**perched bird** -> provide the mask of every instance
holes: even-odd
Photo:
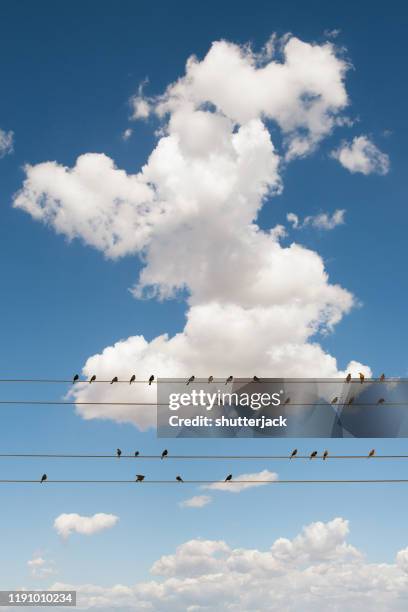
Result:
[[[291,459],[297,455],[298,451],[297,449],[294,449],[291,454],[290,459]]]
[[[336,404],[338,400],[338,397],[337,396],[333,398],[331,402],[331,404]]]
[[[149,379],[149,386],[151,385],[154,380],[154,375],[151,375]]]
[[[168,456],[168,450],[166,449],[164,450],[163,451],[161,455],[161,459],[162,459]]]
[[[383,372],[379,378],[379,379],[382,383],[385,379],[385,375]]]
[[[313,451],[310,455],[310,459],[316,458],[318,453],[317,451]]]
[[[329,454],[327,450],[325,450],[323,456],[323,460],[326,460],[328,456],[328,454]]]
[[[260,382],[260,381],[259,377],[255,376],[253,378],[253,382],[258,382],[256,383]]]
[[[231,481],[232,479],[232,474],[230,474],[225,478],[225,482]]]
[[[79,380],[79,376],[77,373],[73,378],[73,384],[77,382]]]
[[[209,376],[208,380],[208,384],[209,383],[213,382],[214,378],[213,376]]]
[[[351,379],[352,378],[350,373],[348,373],[346,377],[346,382],[349,383],[350,383]]]
[[[284,405],[286,405],[290,403],[290,397],[286,398],[286,399],[284,403]]]
[[[378,404],[382,404],[386,401],[385,400],[384,398],[380,398],[378,401]]]
[[[191,375],[189,379],[188,379],[186,384],[188,385],[193,382],[194,382],[195,378],[195,377],[193,374],[192,377]]]
[[[360,372],[359,374],[360,382],[363,383],[365,379],[365,378],[364,374]]]
[[[226,379],[225,384],[231,383],[233,380],[233,376],[230,376]]]
[[[41,481],[40,482],[42,483],[46,481],[47,479],[47,474],[43,474],[41,478]]]
[[[134,456],[137,457],[139,456],[139,451],[135,451]]]
[[[122,453],[121,449],[119,448],[117,448],[116,453],[117,457],[120,457]]]
[[[116,376],[113,378],[112,379],[110,384],[117,383],[118,381],[118,377]]]
[[[95,382],[96,380],[96,375],[93,375],[89,381],[89,383]]]
[[[182,477],[178,475],[177,477],[176,475],[176,481],[179,482],[184,482],[182,478],[180,478]]]
[[[130,379],[129,384],[133,384],[131,383],[135,382],[136,378],[136,376],[134,373]]]
[[[373,449],[369,452],[368,457],[369,458],[374,457],[375,453],[375,449]]]
[[[354,401],[354,397],[351,397],[348,401],[348,405],[351,405]]]
[[[145,476],[140,474],[137,474],[136,477],[136,482],[142,482],[145,478]]]

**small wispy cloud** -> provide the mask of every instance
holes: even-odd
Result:
[[[244,482],[234,482],[234,478],[230,482],[214,483],[207,485],[203,485],[202,488],[212,490],[224,491],[232,493],[239,493],[244,490],[255,487],[264,486],[269,482],[278,481],[278,474],[267,470],[263,470],[256,473],[249,473],[236,475],[235,480],[240,481],[246,481]]]
[[[133,131],[131,128],[126,128],[122,133],[122,140],[126,141],[129,140],[132,135]]]
[[[27,562],[27,566],[29,567],[31,575],[37,578],[45,578],[56,573],[53,561],[47,561],[41,556],[35,556]]]
[[[382,175],[388,174],[390,163],[388,155],[384,153],[365,135],[355,137],[351,143],[343,141],[342,145],[331,153],[331,157],[338,160],[340,164],[352,173],[361,173],[365,175],[376,173]]]
[[[212,499],[210,496],[204,495],[201,495],[197,496],[193,496],[193,497],[183,501],[178,505],[183,508],[200,508],[205,506],[211,503]]]
[[[120,518],[114,514],[97,513],[91,516],[82,516],[76,513],[63,513],[56,518],[54,522],[54,529],[64,538],[68,538],[72,533],[76,533],[84,535],[91,535],[104,530],[109,529],[116,525]]]
[[[0,128],[0,158],[4,156],[13,152],[14,142],[14,133],[11,131],[6,132]]]
[[[317,229],[326,230],[331,230],[340,225],[345,223],[345,209],[337,209],[333,214],[325,213],[320,213],[316,215],[307,216],[302,222],[295,213],[288,213],[286,217],[288,222],[291,223],[294,229],[301,229],[308,226],[311,226]]]

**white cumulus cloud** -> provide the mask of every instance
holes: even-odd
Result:
[[[366,136],[362,135],[354,138],[351,143],[344,142],[340,147],[332,152],[332,156],[336,159],[347,169],[352,173],[363,173],[365,176],[373,173],[384,175],[388,173],[390,164],[388,155],[384,153]]]
[[[78,238],[112,258],[139,254],[144,266],[132,290],[134,295],[169,299],[180,293],[189,297],[185,328],[170,338],[165,332],[149,342],[139,332],[88,358],[83,368],[84,375],[129,377],[135,370],[140,379],[151,375],[183,376],[192,371],[196,376],[223,375],[246,376],[255,370],[259,376],[313,376],[330,377],[342,375],[335,359],[319,346],[316,334],[329,332],[355,304],[352,294],[330,280],[320,255],[296,243],[283,246],[284,227],[278,225],[268,231],[259,228],[256,218],[264,205],[273,205],[273,198],[283,190],[282,160],[308,153],[334,128],[348,102],[344,81],[347,65],[332,44],[309,44],[289,35],[281,41],[273,38],[260,55],[248,48],[223,41],[214,42],[204,59],[189,58],[185,74],[159,97],[148,100],[149,107],[162,121],[161,136],[142,169],[133,175],[116,167],[112,159],[102,154],[84,153],[71,168],[51,161],[25,167],[26,179],[13,204],[70,239]],[[122,422],[132,422],[143,430],[155,425],[154,407],[77,405],[77,411],[85,418],[107,418]],[[133,401],[134,388],[76,385],[72,396],[82,401]],[[285,146],[279,152],[272,141],[269,120],[280,128]],[[155,388],[138,386],[138,401],[155,402]],[[316,221],[322,228],[341,222],[341,211]],[[136,98],[144,99],[141,85]],[[370,372],[362,363],[358,371]]]
[[[54,529],[64,538],[68,538],[72,533],[76,533],[84,535],[92,535],[101,531],[114,527],[117,523],[119,519],[116,515],[111,514],[99,513],[89,516],[82,516],[76,513],[64,513],[55,518],[54,525]]]
[[[213,499],[209,496],[205,495],[198,495],[182,501],[179,505],[184,508],[184,507],[191,508],[199,508],[204,507],[204,506],[209,504],[212,500]]]
[[[221,540],[190,540],[180,545],[173,554],[164,555],[153,564],[151,572],[157,578],[127,586],[122,584],[107,586],[55,583],[53,589],[76,589],[78,596],[78,604],[85,609],[131,609],[174,612],[181,610],[223,612],[281,611],[298,612],[300,601],[302,611],[309,612],[379,610],[390,612],[405,612],[408,603],[407,548],[398,552],[393,563],[371,563],[366,560],[364,554],[348,542],[350,524],[343,518],[337,517],[327,522],[318,521],[304,527],[292,540],[281,536],[264,549],[234,548]]]

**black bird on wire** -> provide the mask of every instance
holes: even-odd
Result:
[[[318,453],[317,451],[313,451],[310,455],[310,459],[316,458]]]
[[[379,378],[380,381],[383,382],[385,381],[385,375],[383,372]]]
[[[136,376],[134,373],[130,379],[129,384],[133,384],[131,383],[135,382],[136,378]]]
[[[110,384],[117,383],[118,381],[118,377],[116,376],[113,378],[112,379]]]
[[[364,382],[365,378],[364,374],[360,372],[359,375],[360,380],[361,384]]]
[[[350,383],[351,379],[351,375],[349,372],[346,377],[346,382],[349,383]]]
[[[231,383],[233,380],[233,376],[230,376],[226,379],[225,384]]]
[[[161,459],[162,459],[168,456],[168,450],[166,449],[164,450],[163,451],[161,455]]]
[[[253,376],[253,382],[259,383],[260,382],[260,378],[256,376]]]
[[[41,483],[42,483],[46,481],[47,479],[47,474],[43,474],[41,478],[40,484]]]
[[[155,375],[151,375],[149,379],[149,387],[153,382],[155,377],[153,376]]]
[[[176,476],[176,481],[181,483],[184,482],[181,476],[177,475],[179,476]]]
[[[298,453],[298,449],[294,449],[291,454],[290,459],[294,458],[297,454]]]
[[[373,449],[369,452],[368,457],[369,458],[370,458],[374,457],[375,453],[375,449]]]
[[[352,405],[354,401],[354,397],[351,397],[348,401],[348,405]]]
[[[93,375],[89,381],[89,383],[95,382],[96,380],[96,375]]]
[[[145,478],[145,476],[140,474],[137,474],[136,477],[136,482],[142,482]]]
[[[338,397],[337,396],[333,398],[331,402],[331,404],[336,404],[338,400]]]
[[[225,478],[225,482],[228,482],[232,480],[232,474],[230,474]]]
[[[195,378],[195,376],[193,375],[187,380],[186,384],[188,385],[193,382],[194,382]]]
[[[134,456],[137,457],[139,456],[139,451],[135,451]]]
[[[380,398],[378,401],[378,404],[382,404],[386,401],[385,400],[384,398]]]
[[[323,460],[326,460],[329,454],[327,450],[325,450],[323,456]]]
[[[284,405],[286,405],[290,403],[290,397],[286,398],[286,399],[284,403]]]
[[[117,448],[116,452],[116,456],[119,458],[121,456],[122,452],[120,448]]]
[[[212,383],[214,379],[214,378],[213,376],[209,376],[208,381],[208,383]]]
[[[79,376],[77,373],[73,378],[73,384],[74,384],[79,380]]]

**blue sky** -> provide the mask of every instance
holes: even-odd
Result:
[[[0,129],[14,132],[14,151],[0,159],[0,262],[3,296],[0,306],[0,377],[68,377],[81,370],[87,359],[122,339],[141,333],[148,341],[165,332],[172,336],[184,328],[187,307],[184,294],[166,301],[137,299],[130,293],[143,266],[135,253],[113,260],[78,239],[71,241],[12,205],[25,179],[24,165],[53,161],[71,168],[81,153],[104,153],[130,175],[138,172],[157,143],[160,120],[156,117],[131,122],[131,98],[146,79],[145,91],[150,100],[185,74],[185,63],[193,53],[202,61],[213,41],[223,39],[260,50],[274,31],[280,37],[288,32],[308,43],[324,44],[330,31],[340,30],[334,42],[352,65],[344,80],[350,103],[345,114],[355,122],[329,131],[313,152],[282,166],[283,193],[267,199],[257,219],[262,230],[284,224],[288,232],[283,245],[296,241],[322,257],[331,281],[354,294],[359,304],[328,333],[317,338],[323,349],[337,358],[340,371],[353,359],[369,366],[376,375],[407,376],[406,279],[406,122],[407,86],[405,80],[407,11],[400,2],[363,2],[345,8],[322,2],[235,2],[179,3],[87,2],[79,6],[24,2],[2,4],[2,35],[0,39]],[[264,550],[280,537],[293,538],[309,523],[343,517],[351,522],[350,543],[366,553],[369,562],[392,563],[397,551],[408,546],[408,534],[405,523],[406,489],[398,486],[287,487],[270,485],[235,494],[212,492],[213,502],[200,509],[178,507],[187,497],[209,493],[190,488],[79,487],[13,487],[0,488],[2,542],[8,553],[0,559],[1,588],[49,586],[51,579],[70,584],[131,584],[148,579],[152,563],[193,537],[225,541],[232,547]],[[152,430],[141,432],[132,424],[97,419],[85,420],[66,407],[0,406],[3,418],[0,433],[1,452],[111,452],[118,447],[156,454],[164,446]],[[177,473],[198,478],[272,470],[284,477],[406,477],[405,463],[295,463],[236,462],[175,464],[143,462],[142,473],[171,478]],[[285,453],[295,446],[306,449],[329,447],[332,453],[364,453],[374,445],[380,454],[406,453],[405,440],[274,441],[262,440],[170,440],[172,453]],[[1,478],[37,478],[45,471],[52,477],[133,478],[135,465],[121,461],[32,461],[0,459]],[[333,150],[363,134],[390,158],[387,174],[350,172],[329,155]],[[52,528],[54,520],[61,512],[82,514],[111,513],[120,517],[116,527],[90,536],[74,534],[65,543]],[[309,225],[295,232],[285,218],[290,211],[302,218],[345,208],[345,223],[327,232]],[[50,399],[64,395],[66,386],[9,387],[1,386],[2,398]],[[31,575],[27,562],[39,556],[54,564],[57,574],[42,579]],[[121,136],[128,127],[134,131],[127,141]]]

